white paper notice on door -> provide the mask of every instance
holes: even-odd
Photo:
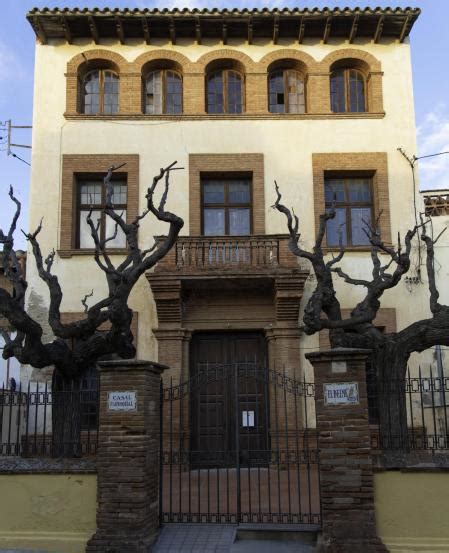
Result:
[[[245,427],[254,427],[255,425],[255,412],[253,411],[244,411],[246,410],[242,411],[242,426]]]

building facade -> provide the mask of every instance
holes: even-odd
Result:
[[[383,237],[387,242],[413,225],[413,196],[409,168],[396,148],[416,152],[409,33],[420,10],[286,10],[262,11],[54,10],[42,9],[27,14],[37,36],[36,53],[30,229],[45,215],[41,241],[44,252],[57,246],[56,270],[64,287],[63,311],[68,320],[82,312],[80,299],[93,289],[92,302],[102,297],[106,285],[94,262],[85,217],[90,201],[102,209],[101,177],[111,164],[127,163],[117,176],[118,207],[130,219],[145,207],[145,191],[157,169],[175,160],[185,169],[173,175],[168,207],[184,218],[185,225],[176,247],[135,290],[131,298],[138,356],[166,363],[174,380],[187,377],[195,364],[205,361],[230,362],[237,357],[261,359],[270,366],[285,367],[297,378],[309,370],[303,354],[325,344],[326,337],[304,336],[301,331],[301,310],[314,285],[307,267],[288,252],[285,219],[271,207],[275,200],[274,181],[279,183],[285,204],[294,207],[300,219],[301,242],[311,248],[320,215],[335,195],[338,207],[336,222],[328,231],[328,254],[338,245],[337,228],[342,228],[348,251],[341,265],[359,278],[371,268],[361,221],[379,216]],[[384,299],[378,323],[388,330],[404,327],[428,307],[425,293],[412,292],[402,283]],[[37,318],[44,321],[48,300],[45,288],[31,263],[29,305]],[[168,229],[149,217],[141,223],[140,238],[143,248]],[[352,307],[362,291],[338,282],[343,307]],[[119,260],[125,245],[119,235],[111,244],[112,258]],[[102,233],[112,230],[102,221]]]

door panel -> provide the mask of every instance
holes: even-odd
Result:
[[[258,333],[205,333],[195,335],[192,342],[191,359],[191,373],[195,387],[191,395],[191,460],[195,465],[208,466],[236,466],[238,462],[244,465],[261,463],[266,458],[267,442],[267,390],[265,374],[265,358],[266,346],[264,336]]]

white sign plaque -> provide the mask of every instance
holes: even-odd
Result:
[[[245,427],[253,427],[255,426],[254,415],[254,411],[244,411],[246,410],[242,411],[242,426]]]
[[[108,411],[137,411],[137,395],[136,391],[113,391],[108,393]]]
[[[323,384],[324,401],[326,405],[344,405],[359,404],[359,397],[358,382],[346,382],[344,383],[335,383]]]
[[[331,367],[332,373],[346,373],[347,369],[347,366],[346,361],[332,361]]]

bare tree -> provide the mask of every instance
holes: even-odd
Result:
[[[62,322],[60,310],[63,294],[58,278],[52,271],[55,255],[54,249],[44,258],[37,238],[42,229],[42,221],[34,232],[24,234],[31,245],[39,276],[47,286],[49,293],[48,322],[54,336],[50,342],[44,340],[42,327],[27,310],[25,298],[28,285],[14,249],[14,235],[21,210],[21,204],[10,187],[9,196],[16,208],[8,233],[0,231],[0,241],[3,245],[2,259],[5,274],[12,286],[12,293],[0,287],[0,312],[16,332],[14,339],[2,330],[5,343],[3,358],[15,357],[22,363],[38,368],[53,366],[53,455],[76,455],[80,432],[79,380],[87,368],[94,366],[98,359],[106,355],[115,354],[123,358],[132,358],[135,354],[131,325],[133,313],[128,304],[129,295],[140,277],[166,255],[173,246],[184,223],[181,218],[165,209],[171,172],[178,169],[174,161],[156,175],[146,192],[147,208],[129,224],[114,208],[112,176],[114,171],[123,166],[110,167],[104,179],[106,198],[104,214],[115,222],[113,236],[100,239],[100,223],[92,220],[92,207],[87,217],[94,245],[94,256],[96,263],[105,276],[107,285],[107,295],[89,307],[88,298],[93,295],[93,291],[80,300],[84,308],[85,318],[66,324]],[[159,239],[147,249],[140,249],[138,241],[139,222],[150,213],[158,220],[169,224],[169,231],[165,239]],[[126,238],[127,252],[125,259],[117,266],[112,263],[107,247],[120,230]],[[160,201],[155,203],[155,192],[160,181],[164,182]]]
[[[165,209],[171,172],[179,168],[174,161],[155,176],[146,193],[147,209],[128,224],[121,215],[114,210],[112,173],[123,166],[110,167],[104,179],[106,195],[105,215],[113,220],[115,225],[114,235],[100,240],[99,223],[92,221],[92,208],[87,219],[95,246],[94,259],[105,276],[108,290],[104,298],[89,307],[87,301],[89,293],[81,300],[84,307],[85,318],[68,324],[62,323],[60,310],[63,294],[58,278],[52,271],[55,255],[54,250],[44,259],[37,237],[42,229],[42,221],[34,232],[24,234],[31,245],[39,276],[48,287],[49,295],[48,322],[55,338],[50,342],[43,341],[43,328],[26,310],[25,297],[27,284],[14,248],[14,235],[22,207],[11,186],[9,196],[17,207],[8,232],[0,231],[0,241],[3,245],[2,257],[5,275],[12,284],[13,292],[0,287],[0,312],[16,331],[16,336],[12,339],[4,332],[5,345],[2,358],[16,357],[20,362],[38,368],[54,366],[56,372],[65,379],[75,378],[104,355],[114,353],[123,358],[132,358],[135,354],[131,329],[132,312],[128,305],[129,296],[134,286],[141,276],[163,258],[173,246],[184,223],[181,218]],[[138,243],[138,233],[140,221],[150,213],[158,220],[169,224],[169,232],[163,240],[159,240],[147,249],[142,250]],[[127,251],[125,259],[116,267],[112,262],[108,250],[108,244],[117,234],[119,228],[126,237]],[[159,181],[165,182],[160,201],[156,204],[154,196]],[[105,332],[98,329],[106,324],[110,324]]]
[[[371,359],[372,369],[376,375],[379,393],[379,411],[381,431],[385,442],[394,440],[403,446],[407,444],[407,430],[405,393],[381,393],[388,391],[397,391],[406,376],[408,360],[412,352],[421,352],[435,345],[449,345],[449,306],[441,305],[438,301],[439,295],[436,284],[434,266],[434,246],[442,232],[433,240],[427,233],[428,222],[421,218],[421,223],[406,233],[403,244],[399,233],[396,246],[386,245],[381,238],[378,219],[373,225],[365,224],[365,230],[371,245],[370,252],[372,264],[371,278],[367,280],[353,278],[338,266],[345,252],[341,239],[339,254],[329,259],[324,256],[323,245],[327,222],[335,217],[336,213],[333,207],[320,216],[320,225],[312,251],[300,247],[299,221],[295,213],[281,203],[282,198],[277,183],[275,183],[277,198],[273,207],[285,215],[290,236],[289,247],[293,254],[310,262],[316,279],[316,286],[305,308],[304,319],[305,333],[310,335],[327,328],[332,347],[366,348],[372,351]],[[394,288],[409,270],[412,241],[417,234],[425,245],[427,254],[426,265],[430,296],[430,317],[415,322],[398,332],[384,333],[374,325],[374,321],[381,305],[380,301],[385,291]],[[343,318],[341,307],[336,294],[333,278],[334,274],[351,285],[365,288],[364,298],[354,306],[347,318]]]

